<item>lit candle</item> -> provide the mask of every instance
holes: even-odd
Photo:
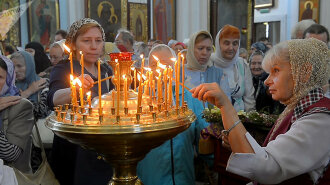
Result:
[[[120,72],[120,67],[118,62],[116,66],[117,68],[117,72],[118,70],[117,75],[118,79],[117,88],[117,116],[119,116],[119,111],[120,97],[120,81],[121,77]]]
[[[83,94],[82,85],[81,81],[77,78],[77,82],[80,88],[79,87],[80,99],[80,103],[81,107],[85,106],[83,104]]]
[[[141,54],[140,57],[142,59],[141,68],[141,74],[143,74],[144,62],[145,64],[145,59],[143,54]]]
[[[165,89],[164,93],[165,97],[164,104],[165,102],[165,111],[167,111],[167,107],[168,93],[167,81],[168,75],[167,77],[168,68],[165,68],[164,72],[163,73],[163,78]]]
[[[89,107],[90,109],[91,107],[91,91],[89,91],[85,94],[87,95],[87,99]]]
[[[98,88],[99,104],[99,112],[101,115],[102,109],[102,102],[101,97],[102,93],[101,88],[101,71],[100,64],[101,66],[101,61],[102,60],[98,59]]]
[[[69,47],[64,44],[63,43],[63,47],[70,53],[69,56],[70,66],[71,74],[73,77],[73,64],[72,57],[72,53]]]
[[[183,55],[182,56],[182,107],[184,104],[184,84],[185,74],[185,70],[184,59],[185,59]]]
[[[136,69],[134,67],[130,68],[134,71],[134,91],[136,91],[137,83],[137,78]]]
[[[172,92],[173,94],[172,89],[172,83],[173,69],[171,67],[170,65],[168,74],[169,80],[169,89],[168,93],[169,101],[168,103],[169,105],[170,108],[172,104]]]
[[[112,100],[113,104],[112,106],[114,109],[115,105],[115,94],[113,89],[112,94]]]
[[[161,93],[160,95],[161,87],[161,77],[159,74],[159,77],[156,77],[157,81],[157,90],[158,104],[162,103],[161,102]]]
[[[152,84],[153,82],[152,88],[153,86],[152,90],[153,88],[153,97],[155,97],[156,96],[155,91],[155,80],[151,80],[153,81]],[[154,101],[156,101],[155,98]]]
[[[178,68],[178,64],[179,62],[175,59],[172,58],[171,60],[174,62],[175,60],[175,95],[176,101],[175,99],[176,105],[176,109],[180,108],[179,107],[179,100],[180,102],[179,97],[179,85],[178,80],[179,82],[178,78],[179,78]]]
[[[76,89],[76,79],[75,81],[72,75],[70,75],[70,82],[71,92],[72,100],[71,98],[72,105],[77,105]]]
[[[139,107],[141,106],[142,94],[143,84],[141,83],[142,79],[141,78],[141,74],[138,74],[138,79],[140,82],[140,84],[138,88],[138,100],[137,109],[137,113],[139,113]]]
[[[127,92],[128,94],[128,89],[127,84],[128,86],[127,81],[127,79],[125,75],[123,75],[124,83],[124,94],[125,108],[127,108],[127,103],[128,95]]]
[[[80,51],[81,59],[80,57],[81,70],[82,82],[81,80],[82,86],[83,88],[84,82],[84,57],[82,51]],[[83,104],[85,102],[82,102],[82,106]]]
[[[149,92],[150,97],[150,101],[149,104],[152,105],[152,101],[153,91],[152,93],[153,85],[153,74],[151,70],[149,73],[149,90],[150,94]]]

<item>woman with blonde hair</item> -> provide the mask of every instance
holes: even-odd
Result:
[[[262,184],[273,184],[290,185],[288,184],[310,185],[314,184],[323,185],[330,184],[330,171],[328,167],[330,159],[330,149],[329,147],[330,137],[329,133],[330,129],[329,118],[330,120],[330,100],[324,96],[322,86],[326,83],[329,72],[327,64],[329,61],[329,50],[324,42],[314,39],[298,39],[283,42],[275,46],[268,52],[263,61],[262,65],[264,70],[268,72],[269,76],[265,82],[273,99],[279,101],[287,106],[281,114],[268,135],[262,147],[260,146],[252,136],[248,133],[238,117],[234,108],[221,89],[215,84],[204,84],[192,90],[193,97],[206,101],[209,101],[220,108],[223,122],[225,130],[222,131],[223,141],[229,143],[232,153],[227,164],[227,170],[231,172],[245,177]]]

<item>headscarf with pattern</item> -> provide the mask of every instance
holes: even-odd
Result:
[[[308,94],[312,89],[320,88],[327,83],[328,78],[330,73],[328,68],[329,64],[330,53],[325,43],[313,38],[308,39],[297,39],[285,41],[288,47],[289,58],[289,62],[291,66],[291,71],[293,79],[294,84],[293,95],[289,99],[282,103],[287,106],[280,116],[275,126],[274,131],[278,127],[284,118],[297,106],[298,102]],[[270,65],[263,64],[264,71],[270,71]],[[268,63],[270,57],[266,55],[263,63]]]
[[[105,41],[105,35],[104,30],[100,24],[96,21],[92,19],[88,18],[83,18],[73,23],[70,27],[68,34],[66,38],[65,44],[69,47],[72,48],[73,43],[72,43],[79,29],[84,25],[92,23],[92,24],[96,24],[97,26],[101,31],[102,36],[102,40]]]

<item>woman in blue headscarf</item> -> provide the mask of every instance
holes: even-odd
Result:
[[[0,158],[6,163],[4,164],[9,164],[14,167],[23,172],[32,172],[30,164],[31,148],[31,135],[33,124],[33,107],[31,103],[27,100],[18,96],[19,92],[14,83],[15,81],[15,74],[14,67],[11,61],[7,58],[1,55],[0,56],[0,106],[0,128],[1,126],[0,135]]]
[[[26,98],[32,102],[34,106],[34,114],[36,119],[43,118],[49,115],[50,111],[48,109],[47,102],[46,102],[48,90],[49,80],[46,78],[41,78],[36,74],[35,67],[34,59],[31,54],[25,51],[20,51],[13,54],[11,58],[15,66],[16,80],[16,86],[19,88],[21,96],[24,98]]]

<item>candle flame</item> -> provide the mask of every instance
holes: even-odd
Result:
[[[145,70],[150,71],[151,71],[151,68],[145,67],[144,68]]]
[[[118,59],[115,59],[115,62],[118,63]]]
[[[182,53],[181,56],[182,57],[184,58],[184,55]]]
[[[158,67],[162,68],[163,69],[167,68],[166,67],[166,65],[164,65],[159,62],[158,63]]]
[[[79,78],[76,78],[75,80],[77,84],[78,82],[78,86],[81,87],[82,85],[81,80],[80,82]]]
[[[160,60],[154,55],[152,55],[155,60],[158,61]]]
[[[89,91],[85,94],[88,96],[91,96],[91,91]]]
[[[83,54],[81,50],[80,52],[79,52],[81,56]]]
[[[73,81],[74,79],[73,75],[70,74],[70,80]]]
[[[143,59],[144,57],[143,53],[142,55],[141,53],[140,58]]]
[[[138,74],[137,73],[137,77],[140,82],[141,77],[140,76],[142,75]]]
[[[67,45],[63,44],[63,47],[66,48],[64,49],[70,53],[71,50],[70,49]]]
[[[176,58],[172,58],[170,59],[174,62],[176,62]]]
[[[142,76],[145,81],[146,79],[146,77],[143,73]]]
[[[160,69],[156,69],[156,72],[160,74],[161,74],[161,73]]]
[[[155,78],[158,80],[159,78],[156,76]]]
[[[121,76],[123,77],[124,80],[126,77],[126,75]]]
[[[131,67],[131,70],[134,71],[135,69],[135,67]]]
[[[77,81],[77,79],[74,79],[72,82],[73,85],[76,85]]]

